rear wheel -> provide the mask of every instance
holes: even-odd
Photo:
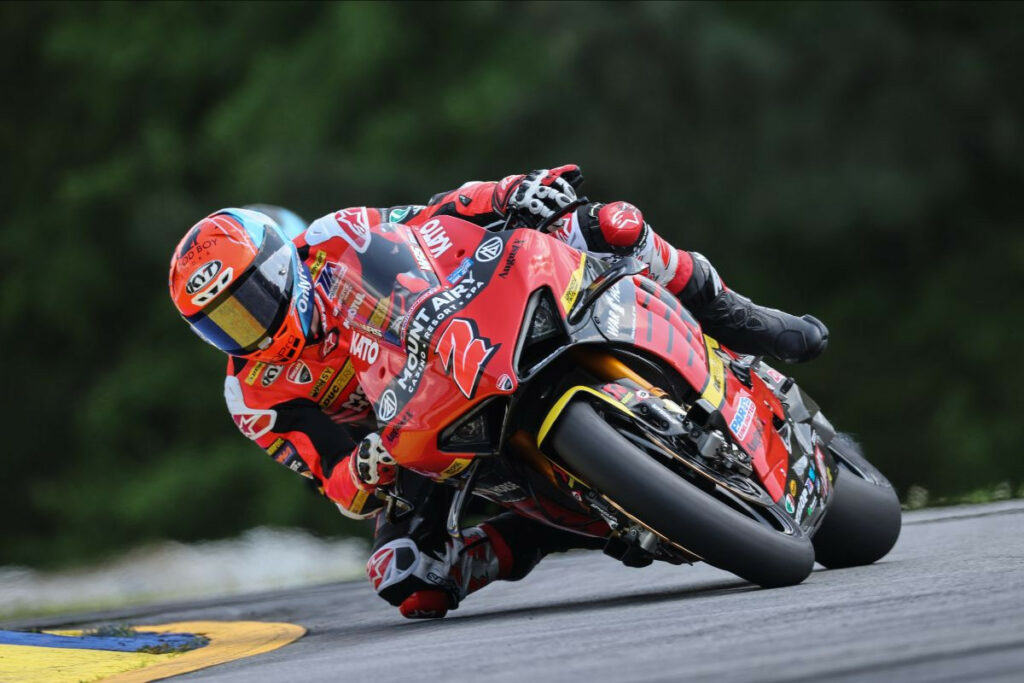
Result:
[[[854,441],[845,435],[838,435],[831,446],[840,466],[835,482],[833,494],[821,525],[813,537],[816,560],[826,568],[840,568],[871,564],[886,555],[896,543],[901,529],[901,507],[895,491],[881,473],[867,462]]]
[[[653,530],[697,555],[710,564],[764,587],[776,587],[797,584],[805,579],[813,568],[814,552],[810,540],[799,532],[785,533],[747,515],[699,489],[634,445],[609,424],[586,402],[574,402],[567,407],[553,433],[553,447],[571,472]]]

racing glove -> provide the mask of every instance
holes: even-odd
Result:
[[[569,164],[548,170],[541,169],[532,171],[524,176],[512,190],[507,200],[506,209],[516,223],[532,228],[536,228],[547,219],[570,204],[577,199],[576,189],[582,184],[583,176],[578,166]]]
[[[394,458],[383,445],[379,434],[375,432],[364,437],[349,459],[349,463],[354,482],[361,488],[365,490],[392,483],[397,475],[397,464]]]

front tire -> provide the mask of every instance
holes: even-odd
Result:
[[[570,471],[657,532],[701,557],[707,563],[735,574],[762,587],[778,587],[798,584],[808,576],[814,564],[814,550],[808,537],[780,532],[745,515],[697,488],[632,444],[599,416],[592,405],[576,401],[567,407],[553,433],[553,446]]]
[[[817,562],[828,568],[843,568],[870,564],[884,557],[896,543],[901,529],[901,507],[895,491],[880,472],[866,461],[855,443],[844,435],[838,435],[832,447],[840,465],[834,485],[833,494],[821,525],[812,539]]]

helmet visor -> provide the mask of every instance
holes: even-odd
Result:
[[[274,335],[281,326],[290,308],[296,268],[291,244],[285,242],[276,230],[266,230],[262,246],[249,268],[222,293],[195,315],[185,317],[193,329],[209,342],[228,354],[244,356],[270,344]]]

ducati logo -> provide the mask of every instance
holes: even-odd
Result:
[[[393,390],[387,389],[381,396],[377,406],[377,414],[379,419],[384,422],[387,422],[394,418],[397,411],[397,398]]]
[[[479,262],[484,263],[492,261],[498,257],[502,251],[504,245],[502,239],[497,236],[493,236],[479,245],[474,255],[475,260]]]
[[[302,361],[297,361],[289,367],[286,377],[289,381],[295,384],[307,384],[312,382],[312,373],[306,364]]]

